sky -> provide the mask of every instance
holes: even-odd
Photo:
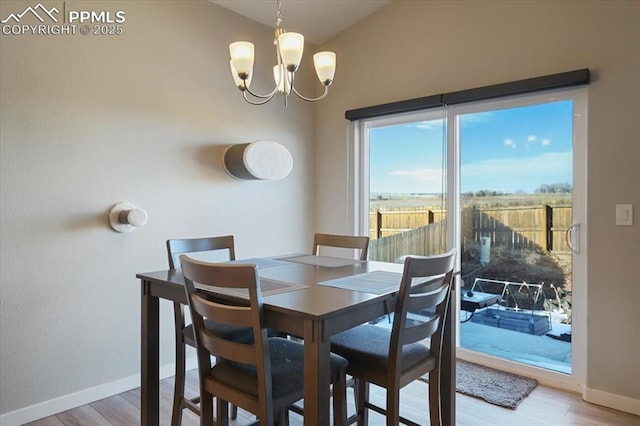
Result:
[[[565,100],[543,104],[460,115],[461,173],[461,192],[476,192],[482,190],[493,190],[508,193],[532,193],[543,184],[572,183],[572,100]],[[435,120],[373,128],[369,132],[370,166],[370,193],[442,193],[444,137],[443,120]]]

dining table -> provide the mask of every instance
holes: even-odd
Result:
[[[239,259],[232,263],[255,264],[258,268],[263,299],[264,325],[300,339],[304,346],[304,426],[322,426],[330,424],[330,385],[329,362],[332,335],[379,318],[393,311],[396,294],[399,288],[403,265],[395,263],[346,259],[323,256],[296,255]],[[183,275],[180,270],[162,270],[135,274],[141,285],[141,425],[160,425],[159,395],[160,369],[160,299],[187,304]],[[441,412],[444,425],[455,425],[455,328],[453,310],[455,286],[453,286],[445,323],[441,369]],[[428,396],[425,391],[425,411],[427,407]],[[233,297],[244,297],[240,294],[229,294]]]

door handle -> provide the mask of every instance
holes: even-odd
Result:
[[[565,233],[565,241],[567,245],[571,251],[578,254],[580,251],[580,223],[574,223],[568,227]]]

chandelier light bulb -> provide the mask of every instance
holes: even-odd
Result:
[[[336,56],[334,52],[325,51],[317,53],[313,56],[315,69],[317,74],[318,78],[323,85],[327,86],[331,85],[335,74],[336,64]]]
[[[288,71],[292,72],[296,71],[300,64],[303,55],[304,45],[304,36],[298,33],[289,32],[281,34],[278,38],[278,46],[282,61]]]
[[[238,76],[243,80],[248,78],[252,74],[254,59],[254,47],[253,43],[243,41],[231,43],[229,47],[232,64],[236,71]]]

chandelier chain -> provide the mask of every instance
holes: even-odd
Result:
[[[276,0],[277,4],[276,24],[276,28],[282,28],[282,21],[281,4],[281,0]]]

